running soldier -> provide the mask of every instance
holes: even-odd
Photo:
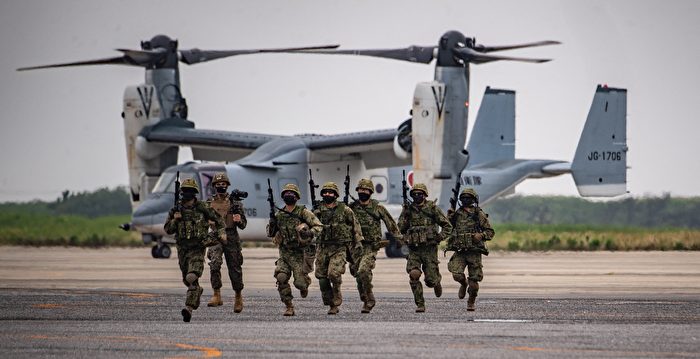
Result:
[[[478,205],[478,195],[473,188],[465,188],[460,194],[460,207],[453,213],[448,213],[450,222],[455,226],[452,235],[449,239],[447,249],[455,252],[448,262],[448,270],[453,274],[453,279],[461,284],[458,294],[459,299],[463,299],[468,291],[469,295],[467,306],[468,311],[475,311],[475,302],[479,288],[479,282],[483,279],[482,262],[482,254],[488,255],[488,251],[484,242],[493,239],[495,233],[489,222],[488,217]],[[468,278],[464,275],[465,267],[468,271]]]
[[[363,236],[362,249],[353,260],[350,266],[350,271],[356,279],[358,291],[361,299],[364,304],[361,313],[368,313],[372,310],[376,303],[372,290],[372,271],[375,267],[377,251],[385,245],[387,241],[382,241],[381,221],[383,221],[388,231],[396,238],[401,238],[398,226],[385,207],[371,197],[374,192],[374,183],[369,179],[360,179],[356,189],[359,198],[350,205],[361,227]]]
[[[409,281],[417,307],[416,312],[420,313],[425,312],[425,303],[422,286],[419,280],[422,273],[424,273],[426,286],[434,289],[435,297],[440,297],[442,293],[441,278],[439,271],[439,261],[437,255],[439,242],[449,237],[452,231],[452,226],[440,208],[432,201],[427,200],[428,192],[425,184],[416,183],[410,191],[413,203],[405,205],[400,216],[398,226],[409,249],[406,270],[409,275]],[[437,232],[440,226],[441,231]]]
[[[322,232],[322,224],[313,213],[302,205],[295,205],[301,196],[298,186],[294,184],[286,184],[282,189],[281,195],[285,205],[283,209],[276,212],[274,220],[271,220],[267,228],[267,234],[279,248],[279,257],[276,262],[276,267],[274,272],[281,301],[287,306],[283,316],[295,316],[295,310],[292,302],[293,296],[289,281],[293,274],[294,280],[294,285],[300,292],[301,298],[306,298],[308,294],[308,287],[311,282],[309,274],[313,269],[314,248],[313,243],[314,238]]]
[[[183,181],[181,188],[182,195],[181,199],[175,207],[170,210],[164,227],[165,233],[174,234],[178,250],[178,261],[184,283],[187,288],[186,306],[181,312],[184,322],[190,322],[193,311],[199,307],[203,288],[199,286],[198,279],[202,276],[205,251],[205,247],[214,245],[221,241],[226,242],[225,225],[221,217],[205,202],[198,201],[196,197],[199,190],[194,179],[188,178]],[[212,222],[214,231],[209,234],[210,222]]]
[[[319,282],[324,305],[331,306],[327,314],[332,315],[337,314],[342,303],[342,295],[341,290],[342,276],[345,272],[346,257],[349,252],[354,257],[362,248],[362,230],[352,210],[342,202],[338,202],[339,192],[337,185],[333,182],[327,182],[322,186],[321,193],[323,202],[314,212],[323,225],[323,230],[317,242],[318,247],[316,255],[315,270],[315,275]]]
[[[226,226],[226,233],[227,241],[208,248],[207,253],[210,269],[210,280],[214,294],[207,306],[212,307],[221,306],[223,302],[221,295],[222,282],[221,273],[221,267],[225,257],[229,277],[235,294],[234,307],[234,313],[240,313],[243,308],[242,290],[244,286],[242,275],[242,269],[243,259],[240,239],[237,229],[245,229],[247,222],[243,206],[239,198],[227,193],[230,182],[225,172],[218,172],[213,176],[212,185],[216,192],[207,202],[223,219]]]

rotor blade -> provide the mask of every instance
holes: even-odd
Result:
[[[143,50],[121,49],[115,49],[118,51],[122,52],[125,57],[133,61],[133,63],[145,66],[156,63],[159,60],[166,54],[166,49],[158,48],[153,50]]]
[[[477,51],[485,53],[497,51],[509,50],[516,49],[531,47],[562,44],[558,41],[554,41],[549,40],[543,41],[514,45],[498,46],[491,46],[477,45],[472,48]]]
[[[30,70],[51,68],[68,67],[82,66],[97,65],[126,65],[141,66],[134,62],[125,56],[120,56],[116,57],[109,58],[92,60],[76,62],[57,64],[46,65],[29,67],[18,68],[17,71],[23,71]]]
[[[351,50],[321,51],[305,51],[305,52],[317,54],[335,54],[346,55],[367,56],[385,58],[427,64],[433,61],[435,46],[411,46],[406,48],[390,49],[371,49]]]
[[[528,58],[514,57],[495,55],[487,54],[479,52],[469,48],[460,48],[453,50],[456,56],[464,61],[469,63],[478,64],[502,60],[511,61],[517,61],[535,63],[541,63],[551,61],[551,59],[542,59]]]
[[[315,50],[334,49],[340,46],[338,45],[324,45],[320,46],[294,47],[288,48],[266,49],[234,50],[201,50],[196,48],[189,50],[180,50],[180,61],[189,65],[214,60],[233,56],[260,53],[278,53],[301,52],[309,50]]]

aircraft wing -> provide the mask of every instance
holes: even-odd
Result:
[[[323,160],[325,155],[338,156],[354,155],[361,157],[368,169],[384,167],[390,167],[406,165],[411,163],[411,159],[401,159],[396,156],[393,149],[394,139],[398,132],[397,129],[385,129],[383,130],[378,130],[348,133],[333,135],[312,135],[303,137],[308,147],[312,152],[311,163],[316,159]]]
[[[148,131],[141,134],[150,142],[181,146],[191,146],[194,160],[219,161],[233,161],[246,156],[263,144],[269,141],[286,136],[228,131],[165,126],[161,127],[156,126]]]

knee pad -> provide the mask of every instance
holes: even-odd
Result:
[[[468,284],[469,284],[469,288],[475,291],[478,291],[479,289],[479,283],[475,281],[470,280]]]
[[[192,285],[199,277],[194,273],[188,273],[185,278],[185,281],[190,285]]]
[[[276,277],[278,283],[285,283],[289,280],[289,276],[287,273],[281,272],[277,274]]]
[[[466,282],[466,277],[464,274],[460,274],[452,273],[453,279],[457,282],[462,283]]]
[[[409,273],[409,277],[411,281],[418,281],[422,273],[420,270],[416,269],[412,269]]]

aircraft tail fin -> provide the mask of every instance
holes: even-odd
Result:
[[[598,85],[571,167],[571,171],[578,190],[581,196],[593,196],[608,197],[620,195],[626,193],[627,146],[626,137],[627,90]]]
[[[484,94],[469,141],[467,148],[470,166],[497,160],[511,160],[515,158],[515,92],[510,90],[493,89],[487,86]]]

